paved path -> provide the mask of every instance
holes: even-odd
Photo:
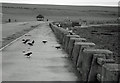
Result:
[[[25,36],[9,46],[3,50],[2,51],[2,80],[5,81],[77,81],[78,79],[75,73],[75,71],[73,67],[72,68],[72,64],[67,58],[66,59],[67,55],[62,49],[57,49],[54,47],[59,45],[56,40],[55,36],[47,24],[48,23],[43,23],[41,26],[29,32],[28,34],[32,35],[30,36]],[[31,47],[22,43],[22,39],[27,37],[30,38],[32,41],[34,38],[35,42],[34,46]],[[24,56],[22,51],[25,50],[27,50],[29,47],[30,49],[33,53],[31,57],[32,58],[27,58]],[[42,40],[46,40],[49,41],[45,44],[42,43]]]

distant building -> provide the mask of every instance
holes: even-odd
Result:
[[[8,22],[11,22],[11,19],[8,19]]]
[[[44,16],[40,15],[39,15],[35,18],[37,18],[37,21],[44,21]]]
[[[72,23],[72,27],[77,26],[81,26],[81,23],[76,21],[73,21]]]

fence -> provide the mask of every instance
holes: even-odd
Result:
[[[120,83],[120,64],[115,63],[115,61],[113,59],[113,52],[109,51],[111,50],[103,49],[96,49],[95,47],[95,43],[91,42],[87,42],[85,38],[81,38],[80,36],[75,34],[76,33],[72,33],[72,35],[70,35],[68,30],[64,29],[61,27],[59,27],[51,23],[49,24],[52,30],[56,36],[56,37],[59,41],[59,42],[63,48],[68,54],[68,57],[72,60],[75,65],[77,70],[78,70],[81,75],[81,80],[84,81],[89,82],[93,81],[97,81],[101,83],[109,82],[113,83],[111,82],[118,83],[118,82]]]

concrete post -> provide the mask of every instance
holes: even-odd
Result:
[[[112,54],[112,52],[108,50],[100,49],[84,49],[84,50],[80,52],[79,57],[77,64],[78,69],[82,75],[82,79],[83,81],[87,81],[88,79],[89,74],[92,62],[93,56],[95,54],[104,54],[107,56],[105,57],[109,57],[106,55]]]
[[[62,41],[61,39],[62,43],[63,47],[65,44],[65,38],[67,34],[68,36],[69,32],[63,32],[62,35]]]
[[[120,55],[116,56],[116,63],[119,64],[120,64]],[[119,54],[119,53],[118,52],[118,54]]]
[[[49,24],[51,28],[55,34],[55,35],[59,41],[60,45],[61,44],[63,43],[63,39],[64,35],[68,34],[70,33],[66,30],[60,27],[55,26],[57,25]]]
[[[65,48],[66,36],[69,34],[64,34],[63,39],[63,44],[62,42],[63,48]]]
[[[102,68],[102,83],[106,83],[106,81],[108,81],[112,83],[118,83],[119,81],[120,68],[120,64],[108,63],[107,63],[103,65]]]
[[[120,83],[120,74],[119,77],[119,82],[117,83]]]
[[[76,42],[73,49],[72,56],[73,57],[71,57],[75,65],[77,65],[78,57],[79,59],[79,54],[83,48],[89,48],[93,46],[95,46],[95,44],[90,42]]]
[[[70,40],[67,48],[67,52],[69,55],[70,57],[72,54],[72,53],[75,41],[76,42],[85,42],[87,40],[84,38],[70,38]]]
[[[58,34],[59,42],[61,45],[62,43],[63,38],[63,34],[62,30],[59,30],[58,32],[59,36]]]
[[[55,35],[58,40],[59,34],[58,29],[55,27]]]
[[[97,81],[98,79],[96,77],[97,74],[100,74],[101,76],[102,72],[101,74],[102,70],[102,65],[105,63],[114,63],[116,62],[112,59],[106,59],[106,55],[104,54],[94,54],[93,57],[91,66],[88,79],[88,82],[93,81]]]
[[[60,39],[60,32],[57,28],[56,36],[57,34],[57,39]]]
[[[63,38],[64,34],[68,34],[70,33],[66,30],[62,28],[59,28],[60,35],[59,36],[59,40],[60,42],[58,43],[62,44],[63,40]]]
[[[65,49],[66,52],[67,48],[70,38],[79,38],[81,36],[77,35],[66,35],[65,40],[65,47],[64,45]]]

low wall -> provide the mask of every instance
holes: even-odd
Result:
[[[95,43],[91,42],[87,42],[87,39],[83,38],[82,38],[78,35],[77,35],[74,33],[71,35],[68,30],[66,30],[61,27],[57,27],[57,26],[52,24],[51,22],[50,24],[49,24],[51,28],[56,36],[56,37],[59,41],[59,42],[63,48],[68,54],[68,57],[72,60],[76,67],[76,68],[79,72],[81,76],[81,81],[89,82],[93,81],[97,81],[103,83],[107,81],[112,82],[118,83],[120,80],[119,75],[120,77],[120,64],[115,63],[115,61],[113,59],[113,52],[109,51],[111,50],[103,49],[96,49],[95,47]]]

